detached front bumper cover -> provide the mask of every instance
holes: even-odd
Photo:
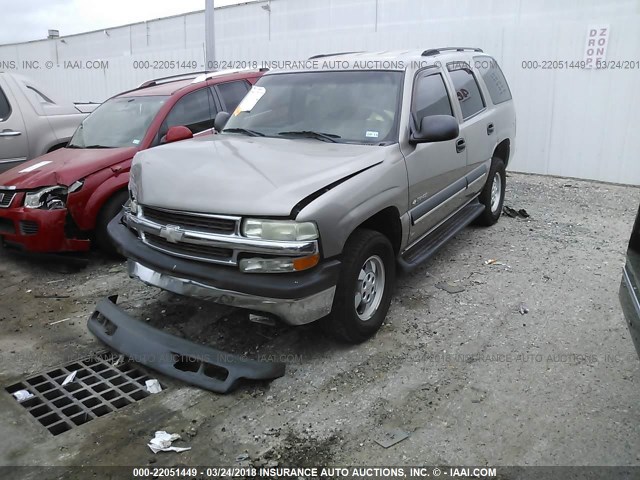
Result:
[[[133,318],[116,305],[117,296],[112,296],[99,302],[88,321],[88,328],[99,339],[113,349],[129,357],[134,361],[167,375],[205,389],[220,393],[227,393],[235,387],[240,379],[257,380],[269,380],[281,377],[285,372],[285,364],[277,362],[260,362],[244,358],[185,340],[154,328]]]

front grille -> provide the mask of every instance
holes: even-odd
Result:
[[[205,261],[218,262],[230,262],[233,255],[233,250],[231,249],[185,243],[171,243],[158,236],[147,233],[145,236],[145,240],[148,245],[161,249],[174,254],[194,258]]]
[[[204,232],[220,234],[234,234],[236,227],[236,220],[217,217],[200,215],[174,211],[169,211],[146,206],[143,209],[143,216],[147,219],[163,225],[175,225],[184,228]]]
[[[16,195],[16,192],[10,191],[0,191],[0,208],[8,208]]]
[[[23,235],[34,235],[38,233],[39,227],[37,223],[33,221],[20,221],[20,230]]]
[[[12,220],[1,218],[0,219],[0,234],[4,233],[5,234],[15,234],[15,228]]]

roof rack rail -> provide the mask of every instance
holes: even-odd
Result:
[[[479,48],[469,47],[445,47],[441,48],[429,49],[424,51],[421,56],[432,56],[440,54],[447,51],[466,51],[483,52],[483,50]]]
[[[239,73],[247,71],[251,71],[255,70],[261,72],[266,72],[270,69],[266,67],[261,67],[256,69],[251,68],[247,69],[228,69],[216,70],[203,73],[194,77],[193,81],[190,83],[198,83],[223,75],[228,74]]]
[[[212,71],[206,70],[204,71],[198,71],[179,74],[154,79],[144,82],[137,87],[139,89],[157,85],[174,81],[184,80],[194,78],[199,75],[209,73]]]
[[[319,54],[309,57],[309,60],[317,59],[326,57],[337,56],[348,55],[350,54],[363,53],[363,51],[348,51],[346,52],[339,52],[333,53]]]

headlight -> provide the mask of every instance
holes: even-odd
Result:
[[[297,241],[314,240],[318,238],[318,231],[316,225],[311,222],[300,222],[285,220],[281,221],[277,220],[246,219],[243,223],[241,234],[249,238],[257,238],[266,240],[283,241]]]
[[[34,192],[28,192],[25,197],[24,206],[31,209],[41,208],[51,210],[66,208],[67,191],[67,187],[57,186],[52,186],[50,187],[46,187]]]

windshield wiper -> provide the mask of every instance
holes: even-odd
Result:
[[[115,147],[100,145],[86,145],[88,146],[81,147],[79,148],[90,149],[104,149],[115,148]]]
[[[326,133],[311,131],[287,131],[278,133],[278,135],[283,136],[295,136],[308,138],[312,138],[320,140],[329,142],[336,143],[336,139],[342,138],[341,136],[334,134]]]
[[[223,129],[222,132],[238,133],[242,133],[246,134],[250,136],[259,136],[264,137],[265,135],[264,133],[253,130],[243,128],[233,127],[235,128],[231,128]]]
[[[64,148],[75,149],[80,149],[84,148],[84,147],[74,144],[69,144]]]

